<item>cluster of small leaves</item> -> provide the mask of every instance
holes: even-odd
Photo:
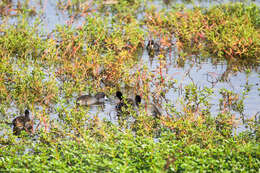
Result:
[[[21,18],[19,19],[18,20],[19,25],[8,25],[2,24],[0,27],[1,32],[0,43],[1,52],[3,52],[11,56],[15,56],[18,58],[31,58],[29,57],[35,58],[39,57],[44,49],[46,48],[46,44],[43,41],[39,36],[38,29],[37,30],[38,25],[37,21],[34,26],[29,26],[28,22]]]
[[[169,31],[174,33],[174,35],[177,39],[177,45],[179,49],[191,48],[193,52],[206,51],[221,58],[224,57],[228,59],[234,59],[232,58],[241,59],[254,60],[259,56],[259,49],[260,45],[259,36],[259,12],[260,10],[258,6],[254,4],[248,5],[241,3],[234,3],[232,4],[218,5],[208,9],[203,10],[196,8],[192,10],[185,10],[182,12],[177,11],[165,13],[166,12],[156,13],[148,18],[147,19],[148,26],[162,30],[168,29]]]
[[[139,135],[137,136],[133,135],[131,131],[127,131],[123,132],[117,127],[108,123],[103,122],[101,127],[90,130],[85,130],[81,138],[77,135],[70,139],[67,134],[63,134],[67,139],[58,135],[54,136],[53,134],[59,134],[59,131],[48,133],[44,133],[39,136],[39,140],[33,141],[28,137],[21,138],[24,141],[13,141],[13,145],[1,146],[0,171],[61,171],[98,172],[102,171],[109,172],[133,172],[146,171],[151,172],[155,171],[178,172],[188,172],[196,170],[210,171],[215,172],[232,170],[236,171],[257,172],[259,163],[259,147],[252,141],[248,143],[239,138],[230,137],[226,138],[213,129],[210,124],[199,122],[191,127],[189,121],[179,121],[179,128],[179,132],[175,133],[171,130],[164,130],[159,138],[156,141],[153,137]],[[95,134],[91,133],[95,130]]]

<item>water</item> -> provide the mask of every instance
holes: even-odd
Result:
[[[180,67],[177,62],[178,57],[176,51],[177,51],[175,46],[173,46],[173,51],[168,53],[165,58],[166,64],[162,69],[168,80],[176,80],[179,82],[173,87],[183,90],[184,86],[193,83],[199,88],[209,87],[214,89],[214,94],[210,102],[212,106],[211,111],[215,117],[219,111],[219,100],[221,96],[218,89],[225,88],[241,95],[246,84],[253,85],[244,102],[245,107],[244,114],[247,118],[251,118],[260,111],[260,102],[259,91],[258,91],[260,82],[259,73],[259,67],[254,68],[248,75],[248,77],[244,71],[233,72],[229,72],[228,66],[227,62],[220,62],[217,64],[213,65],[210,59],[201,62],[193,60],[185,60],[183,67]],[[41,29],[47,34],[51,33],[55,29],[57,25],[66,25],[73,21],[72,26],[76,28],[84,24],[84,17],[73,18],[67,11],[60,10],[56,7],[57,1],[44,0],[40,6],[36,1],[29,5],[35,6],[37,12],[42,12],[43,14],[41,18],[43,24]],[[113,122],[116,122],[116,115],[115,108],[116,102],[114,96],[111,96],[111,101],[105,103],[105,104],[101,110],[99,106],[93,106],[89,108],[89,113],[94,116],[97,115],[102,119],[107,119]],[[144,50],[137,68],[141,64],[147,66],[149,70],[153,73],[159,68],[160,62],[159,56],[157,55],[152,58],[149,56],[146,50]],[[180,102],[183,93],[176,92],[172,87],[166,94],[166,99],[175,106],[177,110],[181,111]],[[203,7],[207,7],[216,4],[228,1],[214,1],[214,4],[210,1],[195,1],[195,4],[199,4]],[[167,6],[161,1],[155,1],[151,4],[158,6],[158,9],[166,8],[170,9],[175,4],[173,3]],[[68,109],[72,109],[77,95],[64,105],[66,105]],[[50,111],[50,119],[55,120],[59,118],[57,113]],[[11,115],[19,112],[14,108],[10,108],[7,113]],[[46,76],[53,76],[53,70],[46,71]],[[241,131],[245,130],[245,126],[241,124],[237,130]],[[239,113],[233,112],[238,119],[241,115]],[[192,4],[187,4],[187,8],[192,8]],[[59,107],[63,103],[58,103],[55,107]],[[259,5],[260,5],[260,1],[254,1]],[[13,18],[9,22],[15,23]],[[227,80],[219,80],[224,77]],[[163,111],[164,106],[162,106],[162,112],[167,113]],[[140,18],[144,14],[139,14]],[[95,5],[91,6],[94,10]],[[215,81],[214,84],[209,81]],[[14,116],[8,116],[12,119]],[[179,4],[181,1],[177,1]],[[134,97],[130,94],[131,97]]]

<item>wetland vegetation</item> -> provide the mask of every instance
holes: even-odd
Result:
[[[260,80],[259,64],[260,60],[260,3],[252,1],[241,2],[153,0],[33,0],[1,0],[0,5],[0,172],[160,172],[259,172],[260,164],[259,140],[260,132],[260,90],[259,86]],[[87,107],[88,99],[92,99],[93,105]],[[101,101],[104,95],[109,98]],[[19,119],[25,122],[17,123]]]

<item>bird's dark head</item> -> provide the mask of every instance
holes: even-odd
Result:
[[[118,100],[122,100],[122,93],[119,91],[116,92],[116,97],[120,99]]]
[[[141,96],[140,95],[136,95],[135,100],[137,107],[141,102]]]
[[[25,117],[28,118],[29,118],[29,110],[27,108],[25,111]]]

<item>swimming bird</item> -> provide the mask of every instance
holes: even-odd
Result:
[[[95,96],[87,95],[83,95],[79,97],[78,97],[76,101],[77,105],[82,106],[88,106],[96,104],[98,104],[102,103],[107,99],[105,93],[103,92],[98,92]]]
[[[147,115],[150,115],[158,119],[160,119],[161,114],[159,110],[154,104],[150,103],[148,104],[142,105],[138,104],[139,108],[143,107],[143,108]],[[141,103],[141,98],[138,94],[136,97],[138,98],[136,98],[138,101],[138,103]]]
[[[160,49],[160,45],[153,40],[149,40],[147,45],[146,48],[149,53],[156,51],[159,51]]]
[[[146,111],[148,115],[152,115],[154,117],[158,119],[160,119],[161,114],[158,108],[153,104],[147,104],[145,108],[145,112]]]
[[[139,105],[141,101],[141,97],[138,95],[136,95],[135,100],[135,102],[133,99],[129,98],[123,98],[122,92],[118,91],[117,90],[116,95],[119,100],[119,102],[116,106],[117,115],[118,119],[118,122],[120,126],[128,126],[130,122],[128,122],[128,120],[132,120],[131,118],[135,117],[135,115],[138,115],[138,105]]]
[[[116,92],[116,97],[118,98],[120,102],[116,105],[116,110],[121,113],[123,110],[124,108],[125,110],[128,106],[132,106],[134,105],[134,101],[130,98],[123,98],[123,94],[119,91]]]
[[[33,129],[33,124],[32,120],[30,120],[29,114],[29,110],[26,109],[25,111],[25,115],[23,116],[16,117],[12,122],[13,126],[13,134],[16,135],[20,135],[21,131],[25,130],[26,132],[31,133],[32,133]]]
[[[132,100],[134,99],[128,98],[123,98],[123,96],[121,92],[119,91],[117,91],[116,94],[117,98],[121,101],[116,105],[116,109],[118,113],[118,116],[122,114],[122,112],[124,112],[130,114],[130,112],[126,110],[132,107],[133,108],[138,105],[139,105],[140,101],[141,103],[141,98],[138,94],[135,98],[135,101]]]

